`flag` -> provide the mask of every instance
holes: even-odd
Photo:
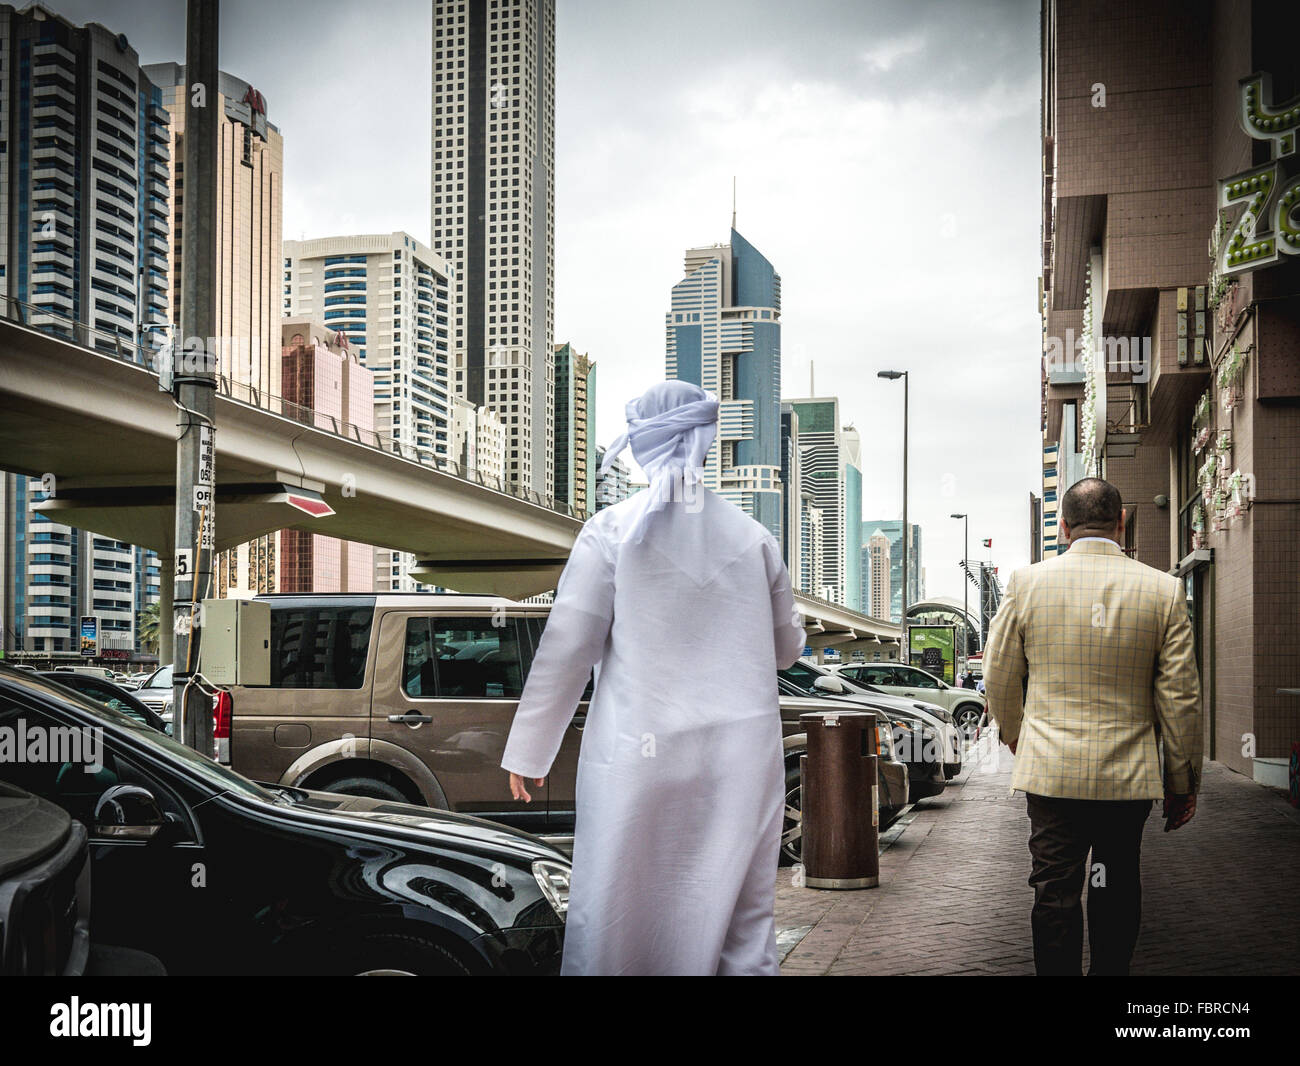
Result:
[[[986,548],[991,548],[992,544],[992,539],[983,539],[983,546]]]

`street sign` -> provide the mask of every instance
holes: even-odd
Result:
[[[206,507],[211,507],[213,500],[213,488],[209,485],[201,485],[195,484],[193,491],[193,508],[195,512],[200,512]]]
[[[211,487],[214,485],[214,430],[212,426],[202,423],[199,427],[199,465],[195,485]]]
[[[192,577],[193,549],[184,548],[177,551],[175,565],[175,579],[180,580],[185,580]]]

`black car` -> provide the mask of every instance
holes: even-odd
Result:
[[[1,752],[0,778],[60,806],[89,831],[93,878],[92,919],[97,939],[155,954],[172,974],[557,973],[568,897],[569,860],[536,837],[474,818],[384,801],[258,785],[127,716],[45,679],[0,666],[0,734],[12,740]]]
[[[115,683],[93,675],[64,671],[46,671],[39,675],[45,678],[72,689],[161,732],[171,734],[171,726],[159,714],[142,702],[128,690]]]

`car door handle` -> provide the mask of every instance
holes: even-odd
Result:
[[[421,724],[427,724],[432,722],[432,716],[411,712],[404,714],[395,714],[387,716],[390,723]]]
[[[585,726],[585,716],[574,717],[572,724],[574,729],[581,732]]]

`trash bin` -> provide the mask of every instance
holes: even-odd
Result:
[[[826,889],[857,889],[879,886],[879,834],[876,715],[870,711],[848,710],[802,714],[799,719],[807,738],[807,754],[801,758],[802,859],[805,886]]]

